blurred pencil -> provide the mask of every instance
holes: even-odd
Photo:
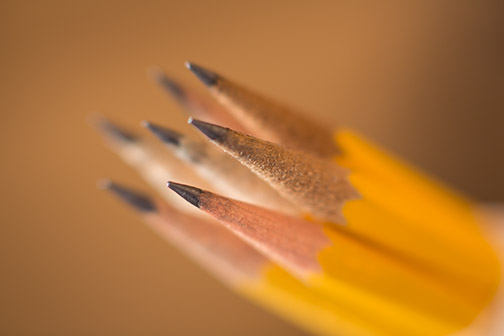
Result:
[[[247,129],[255,136],[287,147],[305,151],[314,155],[324,157],[331,157],[339,152],[332,138],[332,132],[331,128],[324,127],[304,116],[244,88],[218,74],[188,61],[185,65],[206,85],[217,100],[226,107],[229,112],[244,124]]]
[[[183,251],[188,252],[197,260],[201,260],[200,265],[212,269],[221,281],[233,286],[244,279],[253,279],[259,276],[258,270],[269,261],[248,245],[218,227],[215,223],[180,212],[166,203],[134,190],[108,180],[104,180],[99,183],[101,188],[111,191],[123,201],[137,210],[156,232]],[[235,253],[227,253],[231,250]]]
[[[153,146],[148,143],[132,132],[114,123],[99,115],[95,115],[90,118],[91,125],[100,132],[109,148],[121,158],[125,162],[129,165],[150,185],[161,195],[166,199],[171,202],[184,212],[189,212],[201,217],[201,215],[189,208],[182,202],[164,187],[164,182],[169,179],[174,177],[179,178],[184,181],[191,181],[207,185],[204,180],[200,179],[197,175],[193,174],[190,168],[181,164],[177,158],[166,155],[160,155],[158,150]]]

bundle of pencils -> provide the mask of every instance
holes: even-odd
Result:
[[[259,95],[214,72],[188,62],[187,67],[204,83],[217,102],[169,77],[159,69],[150,69],[149,75],[178,101],[183,109],[192,116],[188,121],[199,133],[187,134],[146,121],[141,123],[167,147],[158,149],[145,140],[101,117],[94,121],[110,147],[139,172],[164,198],[151,197],[108,180],[100,184],[136,209],[147,224],[238,293],[312,333],[327,335],[444,335],[466,330],[490,307],[500,283],[500,260],[482,230],[477,211],[471,202],[401,162],[352,131],[340,127],[335,131],[315,123],[299,113]]]

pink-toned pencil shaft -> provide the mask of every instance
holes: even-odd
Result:
[[[196,188],[176,183],[169,182],[169,187],[193,205],[210,214],[258,250],[283,264],[293,265],[292,270],[300,277],[305,278],[314,273],[322,271],[316,256],[320,250],[330,245],[330,241],[325,235],[321,226],[306,222],[295,218],[282,215],[276,212],[264,208],[233,200]]]

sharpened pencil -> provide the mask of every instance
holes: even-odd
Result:
[[[260,251],[299,278],[334,300],[354,305],[362,311],[375,316],[398,328],[404,328],[408,335],[422,335],[428,332],[443,334],[468,325],[488,302],[492,289],[485,287],[478,288],[478,297],[457,287],[455,282],[447,283],[442,279],[402,261],[389,254],[371,247],[335,228],[290,217],[259,207],[223,197],[197,188],[170,182],[169,187],[190,203],[222,222],[226,227]]]
[[[341,208],[345,201],[359,197],[358,193],[351,185],[347,179],[348,171],[333,164],[329,161],[316,158],[299,151],[290,151],[270,142],[262,140],[225,128],[198,120],[190,119],[190,123],[198,129],[210,139],[264,180],[269,183],[285,197],[301,208],[316,216],[332,220],[339,223],[345,223],[344,217],[341,212]]]
[[[163,238],[178,248],[203,268],[239,294],[290,321],[294,321],[301,327],[311,332],[322,335],[385,335],[390,332],[379,322],[370,323],[356,312],[327,301],[305,286],[243,241],[218,224],[182,213],[163,202],[134,190],[110,181],[102,181],[101,187],[110,191],[136,210],[150,227]]]
[[[317,124],[304,116],[244,88],[212,71],[190,62],[186,62],[187,68],[191,71],[206,85],[217,100],[235,117],[250,130],[250,134],[260,138],[280,144],[288,148],[293,148],[307,152],[313,155],[324,157],[331,157],[339,151],[332,139],[332,130]]]

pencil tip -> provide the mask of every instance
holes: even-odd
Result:
[[[91,124],[100,131],[107,136],[117,141],[125,143],[132,143],[136,142],[140,139],[131,132],[113,123],[104,117],[100,115],[93,115],[90,120]]]
[[[160,67],[156,66],[152,66],[147,69],[147,74],[148,78],[155,82],[162,87],[168,92],[178,99],[183,99],[185,96],[185,92],[183,88],[174,80],[168,76],[166,74]]]
[[[138,211],[143,212],[156,212],[156,207],[153,201],[147,196],[133,190],[117,184],[107,179],[103,179],[97,182],[97,184],[100,189],[109,190],[114,194],[120,199],[134,208]]]
[[[183,136],[179,133],[170,129],[151,123],[147,121],[142,121],[142,125],[150,131],[159,139],[164,143],[173,145],[177,146],[180,144],[180,140]]]
[[[207,86],[211,86],[215,85],[219,77],[217,74],[209,70],[190,62],[185,62],[185,66],[191,71]]]
[[[199,208],[200,206],[200,195],[201,195],[203,191],[201,189],[186,185],[173,182],[171,182],[171,181],[167,183],[168,188],[169,188],[174,191],[183,198],[190,203],[195,206]]]
[[[189,117],[188,123],[194,126],[209,138],[212,140],[219,141],[223,139],[226,135],[228,131],[229,130],[225,128],[220,126],[208,123],[196,119],[190,118]]]

